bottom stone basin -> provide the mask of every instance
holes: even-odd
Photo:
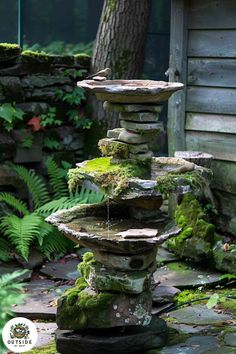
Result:
[[[170,233],[172,237],[180,232],[180,228],[174,227],[170,228],[168,219],[163,222],[157,220],[139,221],[129,216],[129,208],[115,203],[104,202],[104,203],[92,205],[83,205],[77,206],[69,210],[60,211],[48,217],[47,221],[54,225],[68,237],[77,243],[83,246],[97,249],[108,252],[126,254],[138,254],[143,253],[152,249],[154,245],[163,243]],[[141,232],[137,237],[133,234],[130,238],[124,237],[124,232],[128,230],[132,233],[133,229],[139,231],[143,229],[143,236]]]

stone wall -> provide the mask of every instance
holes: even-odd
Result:
[[[80,54],[73,56],[54,56],[30,52],[22,52],[19,46],[0,44],[0,167],[0,187],[12,182],[7,181],[8,172],[7,163],[12,162],[22,164],[42,170],[44,166],[44,162],[48,156],[53,156],[56,161],[65,160],[74,163],[82,160],[86,129],[76,128],[74,123],[69,120],[68,110],[79,110],[79,115],[84,117],[86,107],[85,102],[80,105],[71,105],[58,98],[59,89],[64,94],[74,92],[77,81],[83,79],[87,74],[91,58],[85,54]],[[49,124],[45,127],[40,126],[41,115],[47,114],[50,108],[54,110],[54,116],[63,122],[60,126]],[[8,112],[2,110],[3,105],[7,103],[24,112],[23,120],[14,120]],[[10,129],[6,128],[6,120],[10,121]]]

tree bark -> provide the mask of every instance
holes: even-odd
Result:
[[[145,43],[151,6],[151,0],[105,0],[98,30],[95,43],[90,72],[94,73],[107,67],[112,68],[112,79],[127,79],[140,78],[143,66]],[[106,119],[109,127],[113,127],[117,125],[117,118],[115,114],[105,113],[100,102],[98,102],[93,98],[92,103],[94,114],[98,120]]]

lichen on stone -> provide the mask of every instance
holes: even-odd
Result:
[[[50,55],[44,52],[36,52],[28,50],[22,52],[22,57],[25,62],[35,63],[33,62],[40,63],[45,63],[49,64],[53,62],[53,56]]]
[[[129,146],[128,144],[117,141],[106,141],[106,139],[101,139],[98,144],[99,149],[101,152],[103,157],[104,156],[109,156],[114,157],[120,159],[128,159],[129,155]]]
[[[79,53],[74,55],[75,63],[82,66],[87,67],[90,65],[91,60],[91,56],[87,55],[89,54],[83,53]]]

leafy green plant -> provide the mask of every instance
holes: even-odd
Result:
[[[75,87],[71,92],[65,92],[62,90],[58,90],[56,91],[56,95],[58,99],[69,104],[70,105],[77,105],[81,104],[82,100],[85,100],[85,94],[83,89],[79,87]]]
[[[74,43],[69,44],[62,41],[54,41],[45,46],[41,46],[41,45],[37,43],[32,46],[27,46],[27,44],[24,44],[24,49],[27,50],[36,51],[41,52],[42,51],[48,54],[68,55],[72,55],[76,54],[80,52],[90,55],[92,54],[93,44],[93,42],[86,43],[82,43],[84,42],[74,44]]]
[[[10,193],[0,193],[0,202],[4,203],[10,207],[14,213],[10,214],[8,213],[0,219],[0,229],[5,239],[0,238],[0,260],[8,260],[10,249],[14,249],[21,257],[27,261],[29,256],[30,248],[33,245],[40,249],[45,256],[50,259],[52,254],[65,253],[70,250],[72,250],[74,246],[73,242],[66,238],[53,226],[45,222],[44,218],[53,212],[62,209],[67,209],[81,203],[97,203],[101,201],[105,198],[104,194],[89,191],[83,188],[79,192],[78,190],[74,193],[68,193],[67,186],[66,169],[72,166],[63,160],[62,166],[58,166],[52,158],[49,158],[46,163],[48,171],[49,181],[54,199],[50,201],[50,196],[46,184],[40,176],[36,175],[35,171],[29,170],[22,166],[13,166],[14,169],[27,186],[32,198],[33,210],[30,211],[26,203],[18,199]]]
[[[21,142],[21,146],[25,148],[29,148],[28,149],[32,147],[34,138],[33,137],[32,135],[29,135],[25,137]]]
[[[65,77],[70,77],[74,78],[74,79],[83,77],[85,71],[86,73],[86,70],[77,70],[69,69],[65,69],[64,72],[63,71]]]
[[[72,109],[73,110],[68,110],[67,114],[69,118],[69,119],[76,128],[79,128],[88,129],[91,127],[92,123],[90,119],[80,114],[79,114],[78,110]]]
[[[0,120],[2,120],[3,124],[3,128],[8,132],[12,130],[18,122],[23,120],[24,112],[20,109],[15,107],[15,105],[10,103],[5,103],[1,105],[0,106]]]
[[[41,126],[45,127],[52,126],[59,126],[63,124],[62,120],[58,119],[56,116],[56,108],[51,106],[46,114],[41,114],[41,123],[40,121]]]
[[[22,292],[23,284],[19,282],[19,277],[25,274],[27,270],[21,271],[16,271],[10,274],[5,274],[0,277],[0,310],[1,308],[0,315],[0,351],[5,352],[4,345],[2,339],[2,332],[3,328],[7,321],[11,319],[14,315],[12,309],[13,305],[17,305],[21,304],[25,296]]]
[[[52,137],[48,136],[43,139],[43,145],[44,147],[49,149],[50,150],[58,149],[58,148],[60,145],[60,141]]]

